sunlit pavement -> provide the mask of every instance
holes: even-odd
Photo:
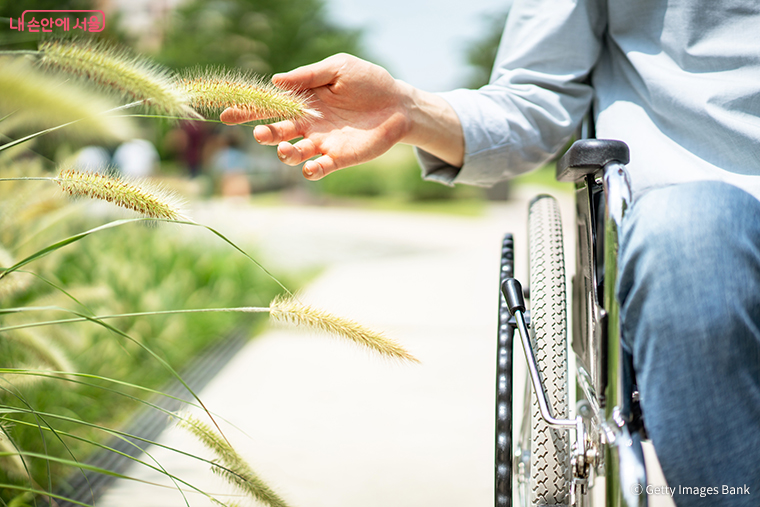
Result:
[[[404,345],[422,361],[420,365],[392,362],[335,338],[292,329],[272,329],[250,342],[200,394],[233,445],[246,457],[256,471],[292,506],[310,507],[387,506],[483,507],[492,505],[495,341],[500,242],[505,231],[515,233],[517,276],[526,279],[526,203],[536,189],[518,190],[513,201],[490,205],[485,215],[476,218],[315,207],[257,207],[234,201],[205,203],[192,211],[193,217],[260,253],[262,264],[275,271],[323,266],[325,270],[299,295],[301,300],[381,330]],[[132,466],[126,475],[167,485],[163,488],[119,479],[97,505],[101,507],[186,505],[182,495],[170,481],[142,466]],[[152,446],[148,451],[167,471],[229,503],[236,500],[233,490],[210,472],[208,464]],[[172,429],[163,433],[161,443],[210,458],[209,454],[182,430]],[[565,242],[572,240],[572,197],[560,198],[566,230]],[[190,506],[212,506],[211,500],[182,486]],[[569,273],[574,265],[571,251],[567,259]]]

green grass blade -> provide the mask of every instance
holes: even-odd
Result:
[[[173,482],[185,501],[185,504],[189,507],[189,503],[179,483],[184,484],[190,488],[210,498],[211,496],[187,482],[171,474],[148,452],[126,438],[119,435],[114,435],[115,437],[139,450],[151,459],[156,464],[153,465],[138,458],[96,441],[67,432],[58,430],[60,435],[77,440],[122,456],[134,462],[138,463],[156,471],[169,478]],[[26,421],[15,421],[16,425],[34,426],[34,424]],[[166,487],[166,486],[156,484],[157,486]]]
[[[169,363],[140,341],[135,339],[123,331],[95,317],[85,315],[77,311],[53,306],[48,307],[33,307],[4,309],[0,309],[0,314],[11,313],[17,313],[29,311],[50,310],[57,310],[66,312],[75,315],[81,319],[97,324],[135,344],[146,352],[164,367],[198,402],[220,432],[223,433],[210,412],[199,397]]]
[[[18,145],[35,138],[60,129],[78,122],[79,120],[75,120],[70,122],[66,123],[37,132],[2,145],[0,145],[0,152]]]
[[[40,250],[23,259],[12,266],[4,270],[0,275],[0,279],[14,271],[65,246],[76,242],[96,232],[108,229],[132,222],[136,221],[147,220],[145,219],[125,219],[115,221],[102,225],[81,233],[79,233],[59,241]]]
[[[86,386],[105,390],[144,404],[162,412],[171,417],[177,417],[175,413],[151,402],[118,390],[93,383],[75,380],[76,377],[87,379],[99,380],[139,391],[156,396],[164,397],[201,410],[200,405],[158,390],[112,378],[94,374],[74,372],[43,370],[34,370],[22,368],[0,368],[0,374],[21,375],[37,376],[62,381],[70,382]],[[211,412],[216,418],[223,421],[249,438],[243,429],[237,426],[231,421],[218,414]],[[138,437],[129,436],[133,439]]]
[[[55,494],[39,489],[11,484],[0,483],[0,489],[4,489],[17,491],[26,492],[53,498],[59,500],[64,500],[83,507],[95,507],[91,504],[83,503],[61,495]]]
[[[0,414],[12,415],[37,413],[51,419],[57,419],[62,421],[80,425],[102,431],[112,436],[136,440],[168,450],[200,461],[212,465],[216,464],[212,461],[183,450],[162,444],[158,442],[123,431],[110,428],[94,423],[92,423],[64,415],[44,412],[20,409],[16,407],[0,406]],[[0,415],[0,420],[16,423],[21,422],[11,417]],[[175,413],[172,417],[179,418]]]
[[[26,451],[22,451],[19,455],[28,457],[42,459],[77,468],[87,471],[98,473],[119,479],[124,479],[154,486],[162,486],[159,484],[155,483],[130,476],[85,463],[74,461],[45,454]],[[16,453],[4,452],[0,452],[0,457],[13,456],[17,455]],[[50,496],[53,494],[49,492],[43,494]]]
[[[2,390],[16,398],[28,408],[29,413],[33,415],[37,422],[36,426],[39,430],[42,443],[47,454],[47,441],[44,436],[43,429],[47,428],[63,446],[67,453],[76,461],[76,458],[70,448],[62,439],[57,431],[48,422],[45,417],[40,415],[39,412],[35,411],[22,395],[11,391],[4,387],[0,386]],[[52,492],[52,476],[49,461],[46,461],[48,484],[48,489]],[[38,486],[33,479],[25,463],[24,467],[33,486]],[[87,480],[86,475],[84,480]]]
[[[52,414],[44,414],[48,417],[58,417],[62,420],[72,422],[80,422],[84,425],[102,430],[115,437],[125,441],[137,448],[139,447],[128,439],[137,440],[187,456],[229,473],[237,475],[235,471],[219,463],[151,440],[83,421],[79,421],[69,417]],[[166,476],[174,482],[183,484],[193,490],[209,498],[213,498],[213,496],[165,470],[156,459],[143,449],[139,449],[150,457],[158,465],[156,466],[105,445],[77,435],[62,431],[58,431],[59,434],[79,440],[126,457]],[[82,469],[112,476],[116,473],[104,469],[87,464],[83,464],[62,458],[55,458],[50,460]],[[150,485],[165,488],[171,487],[118,474],[120,477]],[[21,421],[6,417],[0,417],[0,420],[10,421],[19,425],[36,426],[26,421]],[[44,456],[29,452],[19,452],[22,456],[39,457]],[[178,485],[176,486],[187,502],[183,489]],[[15,413],[29,413],[22,410],[11,410]],[[15,454],[0,452],[0,457]]]
[[[217,308],[187,309],[167,310],[126,313],[109,315],[93,316],[94,318],[102,320],[106,319],[123,318],[163,315],[206,313],[231,313],[235,312],[246,313],[269,313],[270,307],[232,307],[230,308]],[[16,330],[28,328],[82,322],[89,320],[86,318],[70,318],[45,321],[41,321],[0,327],[0,332]],[[69,311],[61,307],[18,307],[14,308],[0,309],[0,314],[9,313],[18,313],[34,311],[48,311],[52,310]]]
[[[23,270],[19,270],[19,272],[23,272],[32,275],[53,288],[63,294],[68,298],[73,301],[84,309],[91,314],[95,313],[89,308],[89,307],[80,301],[62,287],[50,280],[37,273],[31,271]]]
[[[292,296],[292,292],[285,287],[282,283],[259,262],[237,245],[221,233],[214,229],[205,225],[190,221],[149,218],[134,218],[117,220],[71,236],[39,250],[0,273],[0,279],[14,271],[26,265],[59,249],[85,238],[91,234],[130,223],[141,222],[165,222],[204,228],[212,233],[243,255],[252,262],[276,283],[286,292]]]

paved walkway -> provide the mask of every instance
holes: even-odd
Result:
[[[220,418],[226,435],[252,465],[291,505],[299,507],[481,507],[492,505],[493,408],[497,280],[500,241],[505,231],[516,234],[517,276],[525,278],[526,222],[528,192],[509,203],[492,205],[484,216],[476,218],[309,207],[255,207],[233,202],[205,204],[192,212],[194,218],[261,252],[260,259],[272,270],[324,266],[325,270],[305,291],[300,299],[383,331],[399,341],[422,361],[421,365],[396,364],[337,339],[290,329],[273,329],[251,341],[199,395]],[[164,507],[185,505],[178,490],[119,480],[97,505],[101,507]],[[209,472],[208,465],[152,447],[149,451],[167,470],[213,493],[227,493],[231,489]],[[208,456],[185,432],[173,428],[162,435],[162,443]],[[148,481],[167,484],[165,478],[134,466],[126,474]],[[572,238],[572,201],[566,197],[562,202],[567,241]],[[198,494],[188,493],[190,506],[209,506],[211,502]]]

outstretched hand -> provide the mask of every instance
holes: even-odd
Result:
[[[313,94],[309,107],[318,111],[322,117],[297,120],[289,120],[254,127],[254,137],[262,145],[277,145],[278,157],[287,165],[297,165],[305,161],[302,171],[307,179],[317,180],[334,171],[371,160],[384,153],[399,141],[420,146],[425,144],[425,129],[420,127],[428,122],[418,120],[420,110],[432,109],[419,103],[431,101],[419,100],[422,92],[394,78],[383,68],[347,54],[337,54],[317,63],[298,68],[287,73],[274,75],[272,83],[283,89],[305,90]],[[219,118],[226,123],[243,123],[257,118],[248,116],[241,110],[226,109]],[[434,101],[433,116],[441,116],[437,108],[451,108],[441,99]],[[446,111],[455,119],[458,127],[458,119],[453,111]],[[292,144],[288,142],[299,137],[304,138]],[[453,131],[461,137],[461,127]]]
[[[403,95],[399,89],[403,84],[396,81],[385,69],[349,55],[339,54],[317,63],[296,69],[288,73],[275,75],[272,80],[275,85],[284,89],[309,90],[313,96],[309,106],[321,113],[321,118],[290,120],[255,127],[254,136],[260,144],[278,146],[278,156],[286,164],[297,165],[317,155],[322,155],[303,166],[303,175],[310,179],[318,179],[334,171],[370,160],[378,156],[403,139],[411,127],[402,105]],[[228,108],[221,116],[222,122],[229,122],[234,118],[236,123],[251,120]],[[286,142],[299,137],[304,138],[293,144]]]

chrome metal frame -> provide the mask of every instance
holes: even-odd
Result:
[[[594,459],[588,472],[591,484],[595,475],[605,475],[605,506],[646,506],[647,502],[646,494],[635,494],[636,485],[646,485],[646,477],[640,433],[632,429],[638,426],[633,420],[633,379],[622,350],[618,302],[615,295],[619,244],[618,233],[623,219],[632,202],[630,179],[624,165],[616,160],[606,164],[601,171],[586,176],[585,180],[577,185],[578,229],[577,267],[573,290],[576,322],[574,326],[573,348],[577,355],[577,382],[588,404],[584,418]],[[581,495],[575,499],[577,505],[587,505],[589,500]],[[598,219],[603,206],[605,219],[602,225]],[[604,263],[598,262],[599,256],[603,256]]]
[[[577,357],[577,383],[585,399],[579,406],[575,419],[555,419],[541,381],[523,313],[524,305],[516,305],[513,312],[525,355],[533,390],[536,396],[541,416],[549,427],[576,431],[571,461],[573,473],[572,505],[590,505],[589,487],[593,487],[595,476],[605,476],[605,505],[610,506],[647,506],[646,494],[636,494],[638,485],[647,485],[641,445],[640,423],[632,406],[635,401],[632,371],[622,350],[619,322],[619,309],[614,290],[617,276],[618,234],[623,217],[631,205],[631,185],[623,163],[611,160],[596,172],[589,172],[576,186],[577,221],[578,231],[576,276],[573,281],[574,319],[572,345]],[[598,220],[604,208],[604,221]]]

